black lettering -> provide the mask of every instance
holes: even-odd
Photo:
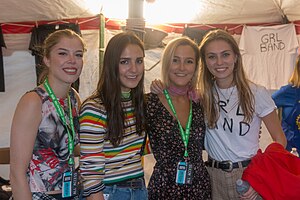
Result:
[[[278,38],[278,33],[276,33],[276,40],[277,42],[281,42],[283,41]]]
[[[270,33],[269,36],[269,41],[270,43],[274,42],[275,44],[275,34],[274,33]]]
[[[285,43],[281,42],[279,42],[278,47],[279,45],[279,50],[283,50],[285,47]]]
[[[269,43],[267,46],[267,50],[269,51],[272,50],[270,51],[274,50],[273,47],[272,43]]]
[[[233,120],[231,117],[230,122],[229,122],[227,118],[224,118],[223,130],[226,131],[226,126],[230,131],[232,134],[233,124]]]
[[[236,115],[239,116],[244,116],[244,113],[243,113],[241,108],[240,107],[239,105],[237,108]]]
[[[225,108],[227,104],[225,101],[220,100],[219,103],[220,108],[226,113],[227,113],[226,109]]]
[[[239,135],[242,136],[246,135],[249,131],[250,127],[251,126],[247,123],[242,121],[238,124],[240,125],[240,130]]]
[[[261,37],[261,42],[264,43],[268,43],[269,42],[268,37],[265,37],[269,35],[268,34],[266,34]]]

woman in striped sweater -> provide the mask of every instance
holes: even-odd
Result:
[[[93,199],[104,199],[105,196],[109,196],[109,199],[136,199],[140,200],[147,199],[147,190],[145,186],[143,166],[141,161],[142,149],[145,137],[144,126],[144,64],[144,48],[142,42],[134,33],[123,32],[114,36],[109,42],[105,51],[103,68],[96,91],[83,103],[80,113],[80,135],[81,151],[80,168],[83,179],[84,193],[88,200]]]

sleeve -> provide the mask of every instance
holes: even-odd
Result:
[[[103,151],[104,142],[104,138],[106,130],[106,120],[107,118],[104,109],[100,109],[95,102],[87,102],[81,107],[80,114],[80,120],[79,118],[80,126],[80,130],[79,134],[80,138],[80,170],[83,181],[83,196],[88,196],[94,193],[102,191],[105,187],[102,181],[104,179],[105,159],[105,155]]]
[[[254,93],[255,97],[255,111],[259,117],[265,117],[276,109],[276,106],[272,98],[270,93],[265,87],[257,85],[256,90]]]
[[[279,90],[275,91],[272,95],[272,98],[274,101],[277,107],[279,108],[286,104],[287,96],[287,86],[285,86],[281,87]]]

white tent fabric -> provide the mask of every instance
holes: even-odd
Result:
[[[35,21],[52,20],[73,19],[71,18],[89,17],[95,15],[95,13],[91,13],[91,11],[88,6],[90,2],[97,2],[90,0],[50,0],[52,1],[44,0],[0,0],[0,23],[17,22]],[[100,8],[100,2],[99,5]]]
[[[185,1],[179,0],[155,0],[153,4],[145,0],[144,9],[144,15],[147,17],[154,13],[154,14],[169,20],[164,22],[190,22],[200,24],[209,24],[232,23],[236,24],[243,23],[261,23],[278,22],[282,21],[282,17],[285,16],[291,21],[300,20],[300,0],[221,0],[189,0]],[[95,15],[95,9],[101,9],[101,4],[105,16],[111,18],[116,18],[116,15],[127,17],[126,0],[114,0],[110,1],[106,0],[38,0],[0,0],[0,23],[32,21],[51,20],[55,20],[71,18],[88,17]],[[196,15],[190,20],[181,20],[177,17],[189,9],[188,12],[192,12]],[[144,0],[135,0],[139,2]],[[172,6],[172,9],[168,8]]]

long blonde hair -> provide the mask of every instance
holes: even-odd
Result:
[[[300,86],[300,55],[298,55],[297,59],[296,57],[296,62],[294,68],[294,70],[289,80],[289,83],[293,85],[294,86],[299,88]]]
[[[245,115],[243,121],[248,122],[252,121],[252,117],[254,112],[254,96],[250,88],[249,81],[246,77],[243,67],[241,54],[239,50],[238,46],[234,38],[230,34],[223,30],[217,29],[218,30],[213,30],[207,33],[200,44],[200,63],[199,86],[200,95],[203,101],[206,117],[208,121],[208,128],[214,128],[219,117],[218,99],[215,100],[213,90],[215,78],[208,69],[205,58],[205,53],[206,47],[210,42],[218,40],[222,40],[228,43],[231,47],[233,51],[237,58],[234,66],[233,75],[233,82],[236,86],[238,93],[239,103]]]

